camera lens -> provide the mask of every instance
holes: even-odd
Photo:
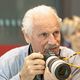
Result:
[[[59,79],[60,80],[64,80],[68,78],[71,72],[71,69],[69,65],[64,61],[60,59],[56,56],[54,55],[52,55],[48,54],[50,55],[47,54],[43,57],[45,57],[46,65],[47,67],[48,65],[49,70],[55,78],[55,80]],[[47,55],[47,56],[46,57],[46,55]]]
[[[62,63],[64,64],[61,64],[56,68],[55,73],[56,77],[60,80],[64,80],[68,78],[71,72],[70,66],[68,64]]]

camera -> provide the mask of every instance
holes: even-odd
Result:
[[[47,52],[44,56],[44,60],[46,61],[46,65],[49,69],[49,70],[52,74],[55,79],[56,80],[66,80],[69,76],[71,72],[71,68],[70,67],[66,62],[62,60],[58,57],[54,55],[55,54],[51,52]]]

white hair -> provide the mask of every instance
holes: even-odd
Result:
[[[40,14],[44,14],[44,15],[48,13],[50,13],[56,16],[57,19],[59,23],[61,22],[61,18],[58,17],[56,10],[49,6],[44,5],[40,5],[40,6],[35,7],[27,11],[23,19],[22,24],[23,25],[22,30],[24,30],[26,33],[31,35],[32,33],[32,27],[34,26],[33,21],[33,16]]]

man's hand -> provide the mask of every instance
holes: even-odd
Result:
[[[59,80],[55,78],[49,70],[47,66],[44,73],[44,80]]]
[[[20,76],[21,80],[33,80],[36,75],[39,74],[43,74],[44,73],[45,65],[45,61],[43,60],[44,56],[42,54],[38,53],[32,53],[32,54],[26,57],[24,63],[23,67],[20,73]]]

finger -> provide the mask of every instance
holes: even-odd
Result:
[[[31,65],[32,65],[32,60],[26,59],[25,57],[25,64],[26,66]]]
[[[44,76],[45,80],[56,80],[55,76],[53,75],[52,74],[49,70],[47,66],[45,69]],[[48,77],[47,78],[47,76],[48,76]]]
[[[44,72],[44,70],[31,70],[31,74],[35,74],[35,75],[39,74],[43,74]]]
[[[45,65],[47,63],[42,59],[36,59],[32,60],[28,59],[25,59],[25,64],[28,65]]]
[[[32,64],[37,65],[45,65],[45,61],[41,59],[34,59],[33,61],[32,59]]]
[[[40,52],[38,53],[33,53],[26,58],[27,59],[43,59],[44,57]]]
[[[26,68],[33,69],[44,69],[45,67],[45,61],[43,60],[38,59],[36,60],[29,60],[25,61],[28,62],[26,64]]]
[[[35,65],[30,67],[32,68],[30,69],[37,70],[44,70],[45,68],[45,66],[41,65]]]
[[[47,66],[45,70],[48,74],[49,72],[49,68]]]
[[[25,66],[26,64],[26,68],[33,69],[44,69],[45,67],[45,61],[40,59],[36,59],[38,60],[27,60]]]

